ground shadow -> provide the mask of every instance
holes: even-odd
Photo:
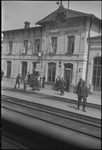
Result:
[[[60,95],[61,97],[61,94],[59,93],[55,93],[56,95]]]
[[[75,106],[66,105],[69,107],[75,109],[77,109],[77,105]]]

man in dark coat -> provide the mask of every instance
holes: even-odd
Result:
[[[64,95],[65,81],[64,78],[62,78],[59,83],[60,91],[61,95]]]
[[[45,75],[43,73],[42,80],[42,88],[45,88]]]
[[[84,79],[80,78],[77,86],[76,93],[77,95],[80,85],[82,84],[83,80]]]
[[[82,84],[79,88],[78,93],[78,109],[79,109],[82,98],[83,100],[83,111],[87,111],[85,110],[86,104],[86,103],[88,96],[88,89],[86,85],[86,82],[84,80]]]
[[[18,84],[18,88],[20,88],[20,83],[21,77],[19,73],[18,76],[16,78],[16,82],[14,87],[15,89],[17,84]]]
[[[56,90],[59,90],[60,83],[60,79],[59,75],[56,79]]]

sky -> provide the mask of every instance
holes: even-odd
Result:
[[[2,11],[2,16],[1,14],[2,22],[2,30],[8,30],[24,28],[24,22],[29,20],[31,28],[32,27],[34,27],[36,22],[42,19],[57,9],[58,9],[59,5],[56,4],[57,1],[2,1],[2,7],[1,5]],[[102,6],[101,1],[70,1],[69,9],[71,9],[76,11],[85,12],[83,13],[93,14],[97,17],[101,19],[101,8]],[[63,1],[63,5],[66,9],[68,6],[68,1]]]

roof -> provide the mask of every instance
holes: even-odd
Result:
[[[66,14],[66,19],[75,17],[86,16],[93,16],[91,15],[95,16],[93,14],[89,14],[77,11],[71,10],[72,9],[67,9],[64,7],[62,6],[64,5],[61,6],[56,10],[41,20],[37,22],[36,21],[36,26],[37,24],[41,25],[43,23],[51,21],[55,21],[56,17],[56,16],[58,13],[59,12],[65,12]],[[98,19],[99,19],[99,18],[98,17]]]
[[[40,26],[35,26],[35,27],[23,28],[18,29],[8,30],[2,31],[2,33],[10,32],[17,31],[25,30],[23,31],[28,30],[39,28],[43,28]]]

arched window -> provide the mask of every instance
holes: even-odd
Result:
[[[55,81],[56,69],[56,64],[52,62],[53,63],[49,63],[48,66],[48,82],[54,82]]]
[[[96,57],[95,59],[94,57],[93,71],[93,86],[94,90],[100,90],[101,88],[101,57]]]
[[[11,73],[11,61],[7,61],[7,77],[10,77]]]
[[[27,62],[23,61],[25,62],[22,62],[22,72],[21,76],[24,77],[25,77],[25,76],[27,73]]]

